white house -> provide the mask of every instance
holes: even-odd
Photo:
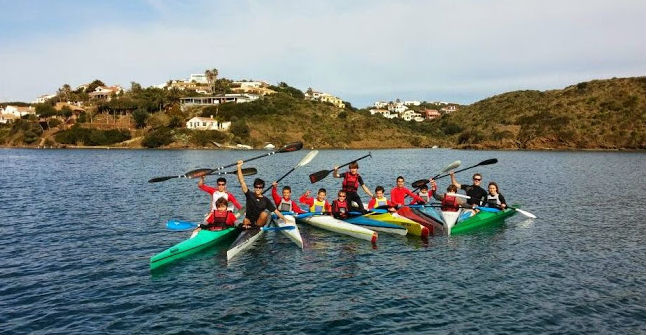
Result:
[[[188,129],[205,130],[211,130],[226,131],[230,128],[231,124],[229,121],[225,122],[220,122],[216,120],[211,116],[210,118],[200,117],[194,117],[185,123]]]
[[[19,118],[25,115],[32,114],[36,114],[35,108],[31,106],[26,107],[9,105],[5,107],[3,114],[17,116],[15,117]]]
[[[188,82],[193,82],[193,81],[200,84],[208,84],[208,82],[207,78],[205,74],[190,74],[190,76]]]
[[[12,122],[20,118],[16,116],[11,114],[6,114],[0,113],[0,124],[8,124],[6,123]]]
[[[203,97],[190,97],[180,98],[181,109],[183,109],[188,106],[195,105],[216,105],[229,102],[238,103],[242,103],[254,101],[260,98],[258,95],[250,94],[226,94],[224,95],[213,96]]]
[[[40,103],[44,103],[48,100],[52,98],[56,97],[56,94],[44,94],[46,95],[42,95],[36,98],[32,103],[36,104]]]
[[[449,106],[441,108],[441,111],[445,113],[446,114],[448,114],[458,110],[457,106],[453,105],[449,105]]]
[[[383,109],[387,107],[388,106],[388,102],[380,101],[378,101],[374,103],[374,107],[378,109]]]
[[[407,106],[413,105],[416,106],[418,106],[422,103],[419,101],[404,101],[404,103],[403,104]]]
[[[112,94],[119,94],[123,92],[123,88],[117,85],[113,86],[100,86],[96,87],[94,92],[91,92],[88,94],[90,98],[110,101],[111,99]]]

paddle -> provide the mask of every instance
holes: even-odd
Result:
[[[529,218],[535,219],[537,216],[529,212],[516,207],[510,206],[511,207],[506,207],[506,208],[514,210],[523,215]],[[482,211],[493,212],[498,212],[502,209],[487,207],[475,206],[477,207],[473,207],[473,209],[477,209]],[[443,207],[439,204],[427,204],[425,205],[409,205],[407,206],[413,208],[432,207],[438,207],[436,208]],[[472,209],[471,207],[461,206],[459,207],[467,209]]]
[[[489,165],[497,163],[499,161],[495,158],[491,159],[489,159],[481,162],[475,165],[462,169],[458,170],[453,173],[456,173],[461,172],[472,168],[485,165]],[[434,179],[438,179],[443,178],[450,175],[451,174],[443,174],[445,175],[441,175],[436,178],[432,178]]]
[[[412,187],[414,187],[413,193],[422,186],[427,184],[430,180],[431,179],[435,179],[442,174],[454,169],[460,166],[461,165],[461,161],[460,160],[456,160],[445,167],[435,176],[433,178],[427,179],[422,179],[415,181],[412,185]]]
[[[264,154],[244,160],[242,162],[247,162],[261,158],[273,155],[273,154],[280,153],[291,152],[300,150],[303,146],[303,142],[293,142],[289,143],[277,150],[269,153]],[[219,167],[214,169],[207,174],[214,174],[218,171],[227,168],[237,165],[237,162],[231,164]]]
[[[309,180],[310,178],[311,183],[315,183],[323,179],[329,175],[330,173],[334,171],[335,170],[321,170],[319,171],[309,175]],[[372,157],[370,152],[369,154],[361,157],[338,167],[339,168],[346,166],[354,162],[358,161],[367,157]]]
[[[307,164],[312,161],[314,157],[318,154],[318,150],[312,150],[300,160],[296,166],[295,166],[276,181],[276,183],[280,182],[282,180],[295,170],[295,169],[303,166]],[[262,192],[263,194],[267,192],[267,191],[271,189],[271,186],[270,186]]]
[[[190,179],[204,176],[208,174],[213,170],[211,169],[201,168],[203,169],[199,169],[193,170],[188,172],[183,175],[175,176],[169,176],[159,177],[153,178],[148,181],[150,183],[154,183],[164,181],[175,178],[186,178]],[[244,176],[254,175],[257,174],[257,168],[246,168],[241,170]],[[217,175],[232,174],[236,174],[238,171],[232,171],[230,172],[222,172],[214,173]]]

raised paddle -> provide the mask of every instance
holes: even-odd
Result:
[[[312,150],[299,161],[299,163],[281,177],[277,180],[276,181],[277,183],[284,179],[286,177],[296,169],[305,165],[312,161],[314,157],[318,154],[318,150]],[[269,187],[263,191],[263,194],[267,192],[272,187]]]
[[[461,165],[461,161],[460,160],[456,160],[445,167],[435,176],[433,178],[427,179],[422,179],[415,181],[412,185],[412,187],[414,187],[413,193],[422,186],[427,184],[430,180],[431,179],[435,179],[442,174],[454,169],[460,166]]]
[[[187,179],[198,178],[204,176],[210,173],[212,169],[201,168],[203,169],[199,169],[193,170],[188,172],[183,175],[175,176],[169,176],[152,178],[147,182],[152,183],[164,181],[175,178],[189,178]],[[246,168],[241,170],[244,176],[254,175],[257,174],[257,168]],[[220,171],[221,172],[214,173],[218,175],[231,174],[236,174],[238,171],[224,172]]]
[[[456,173],[461,172],[472,168],[485,165],[489,165],[497,163],[499,161],[495,158],[491,159],[489,159],[481,162],[475,165],[462,169],[458,170],[453,173]],[[439,176],[436,178],[432,178],[434,179],[438,179],[443,178],[450,175],[451,174],[444,174]]]
[[[247,162],[272,155],[278,153],[292,152],[300,150],[303,146],[303,142],[293,142],[289,143],[277,150],[269,153],[264,154],[244,160],[242,162]],[[231,164],[212,169],[212,171],[207,174],[216,174],[217,171],[237,165],[237,162]]]
[[[334,171],[334,169],[330,170],[321,170],[312,174],[309,175],[309,180],[310,178],[311,183],[315,183],[323,179],[329,175],[330,173]],[[370,153],[366,155],[349,162],[337,167],[340,168],[346,166],[354,162],[358,161],[367,157],[372,157]]]

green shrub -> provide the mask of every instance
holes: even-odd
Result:
[[[61,131],[55,134],[55,138],[58,143],[69,144],[74,144],[81,143],[88,146],[109,145],[125,141],[131,138],[130,132],[127,130],[110,130],[104,131],[96,129],[91,129],[75,126],[68,130]]]
[[[189,141],[194,144],[200,146],[211,146],[213,141],[221,142],[227,139],[227,135],[219,131],[213,130],[191,130],[190,135]]]
[[[172,134],[170,128],[159,128],[147,134],[142,141],[142,145],[149,148],[156,148],[162,146],[167,145],[173,142]]]

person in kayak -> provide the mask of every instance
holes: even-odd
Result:
[[[384,195],[385,190],[383,186],[378,186],[375,188],[374,197],[368,202],[368,210],[372,210],[378,208],[388,207],[388,211],[395,212],[396,210],[392,204],[392,202],[387,199]]]
[[[291,200],[291,186],[284,186],[282,189],[282,197],[278,195],[277,189],[278,185],[275,180],[272,184],[272,197],[275,203],[278,210],[282,212],[292,212],[298,214],[306,213],[305,211],[299,207],[295,201]]]
[[[342,190],[346,191],[347,199],[353,211],[365,213],[365,209],[361,200],[357,192],[360,185],[365,193],[372,197],[373,195],[364,183],[362,178],[358,172],[359,165],[356,161],[349,163],[349,171],[339,174],[338,171],[338,166],[334,167],[333,177],[338,178],[343,178],[342,185]]]
[[[486,197],[485,207],[489,207],[501,209],[504,209],[508,206],[503,195],[499,193],[499,189],[497,183],[491,181],[488,185],[488,193]]]
[[[415,194],[405,187],[405,180],[403,176],[398,176],[396,180],[396,187],[393,188],[390,193],[391,197],[391,202],[393,206],[401,207],[405,205],[405,197],[408,196],[412,197],[414,201],[418,202],[423,204],[426,203],[422,198]]]
[[[233,227],[237,217],[232,211],[228,210],[228,201],[222,197],[216,201],[216,208],[207,218],[204,223],[199,225],[191,234],[191,238],[195,236],[200,230],[205,229],[211,231],[216,231],[231,227]]]
[[[423,200],[423,202],[417,201],[414,198],[410,203],[410,205],[421,205],[429,202],[430,201],[433,194],[428,192],[428,186],[425,184],[420,187],[420,190],[417,195]]]
[[[330,203],[326,199],[326,189],[322,188],[318,190],[316,198],[310,197],[312,191],[308,190],[299,198],[299,202],[308,206],[310,212],[316,212],[321,213],[325,212],[327,213],[331,212],[331,207]]]
[[[459,189],[465,190],[466,194],[471,199],[467,199],[467,204],[477,206],[481,205],[483,200],[486,199],[487,193],[484,189],[480,186],[482,182],[482,175],[479,173],[475,173],[472,178],[474,183],[471,185],[465,185],[458,183],[456,179],[453,171],[450,171],[451,180],[452,184],[456,186]]]
[[[247,186],[244,179],[241,168],[244,162],[240,159],[237,163],[237,175],[242,191],[245,195],[246,199],[246,213],[242,225],[242,229],[248,229],[254,227],[262,227],[267,221],[268,215],[269,215],[267,211],[275,213],[280,219],[287,221],[280,211],[277,210],[272,201],[265,197],[264,197],[262,193],[266,183],[261,178],[256,178],[253,183],[254,191],[252,192]]]
[[[443,194],[436,193],[437,187],[435,180],[431,180],[431,186],[433,197],[441,202],[441,211],[458,211],[462,207],[468,206],[465,200],[457,196],[456,195],[458,189],[454,184],[450,184],[447,188],[447,192]]]
[[[210,194],[211,198],[210,215],[216,210],[216,203],[218,199],[223,198],[228,201],[228,210],[233,211],[234,207],[239,211],[242,207],[237,200],[231,193],[227,191],[226,186],[227,182],[225,178],[222,177],[217,179],[217,189],[207,185],[204,182],[204,176],[202,176],[197,184],[198,188]],[[207,217],[206,221],[211,221]]]
[[[338,193],[338,198],[334,200],[331,205],[331,212],[333,216],[338,219],[344,219],[348,218],[349,214],[349,205],[347,201],[347,195],[345,191],[341,190]]]

